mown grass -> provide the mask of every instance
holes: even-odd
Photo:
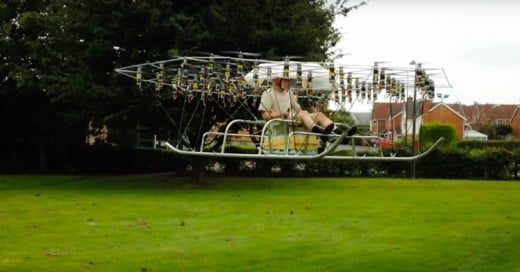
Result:
[[[209,178],[207,187],[186,186],[186,180],[175,177],[102,177],[0,176],[0,271],[516,271],[520,270],[520,214],[520,183],[513,182],[330,178],[323,179]]]

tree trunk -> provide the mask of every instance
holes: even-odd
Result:
[[[45,147],[45,145],[40,143],[39,146],[39,171],[41,172],[45,172],[47,169],[47,155]]]
[[[192,171],[191,182],[194,184],[202,185],[203,183],[203,179],[206,168],[205,170],[208,160],[207,158],[193,158],[192,161]]]

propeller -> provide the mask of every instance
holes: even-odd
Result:
[[[285,55],[287,56],[279,57],[284,60],[289,60],[304,59],[305,57],[306,56],[294,55]]]
[[[225,54],[227,54],[236,55],[240,57],[240,56],[244,57],[243,56],[257,57],[262,55],[260,53],[248,52],[237,51],[229,50],[223,50],[219,52]]]
[[[220,56],[212,52],[202,51],[194,51],[193,54],[204,56],[209,56],[211,57]]]

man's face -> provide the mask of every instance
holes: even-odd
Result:
[[[289,89],[290,81],[286,79],[282,79],[281,84],[281,89],[285,90]]]

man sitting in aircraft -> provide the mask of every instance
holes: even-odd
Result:
[[[262,95],[259,110],[263,119],[265,120],[269,120],[274,118],[291,119],[302,122],[303,124],[310,132],[324,134],[321,138],[323,142],[327,141],[328,136],[324,136],[333,133],[338,134],[342,134],[341,129],[335,126],[332,120],[331,120],[324,114],[320,112],[316,112],[310,113],[306,110],[302,110],[300,106],[296,100],[296,96],[289,90],[290,84],[290,80],[286,78],[275,77],[271,88],[267,89]],[[352,127],[347,133],[348,137],[356,133],[356,127]]]

